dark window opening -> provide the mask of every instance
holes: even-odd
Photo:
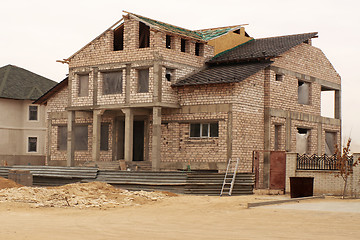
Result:
[[[138,93],[144,93],[149,92],[149,69],[140,69],[142,70],[138,70]]]
[[[309,105],[310,103],[310,83],[309,83],[302,81],[298,80],[298,103],[300,104]]]
[[[276,81],[283,81],[284,77],[284,75],[280,74],[276,74]]]
[[[37,137],[29,137],[28,140],[28,152],[37,152]]]
[[[101,128],[100,145],[100,150],[104,151],[108,151],[109,149],[109,123],[103,123],[101,124]]]
[[[170,35],[166,35],[166,48],[171,49],[172,47],[172,40],[171,42],[172,38]]]
[[[275,125],[275,134],[274,149],[275,151],[280,149],[281,135],[281,125]]]
[[[309,129],[299,128],[297,128],[296,141],[296,152],[300,154],[305,154],[309,153]]]
[[[67,150],[67,126],[58,126],[58,146],[57,144],[58,150]]]
[[[195,45],[195,55],[198,56],[202,56],[204,55],[203,51],[204,53],[204,44],[196,42]]]
[[[89,75],[79,75],[79,88],[78,95],[79,97],[83,97],[88,96],[89,92]]]
[[[113,72],[103,73],[103,93],[104,95],[111,94],[115,94],[122,93],[123,82],[123,78],[122,71],[118,71],[120,72]]]
[[[325,154],[328,155],[333,155],[335,153],[336,137],[336,133],[334,132],[325,132]]]
[[[184,39],[181,39],[181,52],[187,52],[187,43],[188,41]]]
[[[114,51],[116,51],[123,50],[124,46],[124,26],[122,23],[122,25],[115,29],[114,32],[114,39],[113,43],[114,47]]]
[[[34,121],[38,120],[38,106],[29,106],[29,120]]]
[[[75,150],[88,150],[88,125],[78,125],[80,126],[75,126],[74,130],[75,138]]]
[[[150,27],[141,22],[139,22],[139,48],[146,48],[150,46]]]
[[[197,138],[202,137],[200,138],[219,137],[218,122],[214,123],[200,123],[190,124],[190,137]]]
[[[167,80],[167,81],[171,81],[170,82],[174,79],[174,76],[175,70],[166,68],[166,72],[165,77]]]

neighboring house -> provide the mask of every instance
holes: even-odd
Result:
[[[41,96],[57,83],[20,67],[9,65],[0,68],[0,150],[0,165],[7,165],[23,164],[30,165],[40,165],[45,163],[45,137],[46,133],[45,116],[45,107],[32,102]]]
[[[317,33],[310,33],[260,39],[250,38],[241,25],[221,28],[192,31],[133,14],[128,12],[121,20],[63,62],[69,64],[69,77],[35,102],[47,105],[49,133],[47,159],[49,165],[82,165],[117,161],[122,159],[133,164],[151,164],[153,170],[170,170],[185,169],[189,164],[192,169],[225,170],[228,158],[240,158],[241,171],[252,171],[252,155],[254,150],[272,150],[301,151],[311,154],[318,154],[333,150],[334,143],[340,143],[341,128],[340,99],[341,79],[321,50],[311,45],[311,39],[317,37]],[[335,91],[335,118],[325,118],[320,116],[321,91]]]

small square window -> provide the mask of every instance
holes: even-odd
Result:
[[[28,137],[28,152],[37,152],[37,137]]]
[[[29,120],[32,121],[37,121],[38,119],[38,106],[29,106]]]
[[[174,78],[175,71],[174,69],[170,69],[166,68],[166,72],[165,77],[167,80],[167,81],[171,82]]]
[[[284,75],[280,74],[276,74],[276,81],[283,81],[284,77]]]

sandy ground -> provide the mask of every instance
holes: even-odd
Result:
[[[53,239],[148,239],[359,239],[360,233],[360,200],[345,200],[330,198],[304,201],[300,203],[285,204],[247,209],[245,204],[250,202],[284,198],[284,196],[271,197],[267,196],[237,196],[227,197],[205,196],[191,196],[187,195],[171,196],[161,193],[156,193],[157,201],[147,195],[135,204],[121,204],[104,207],[99,206],[86,208],[78,208],[74,206],[44,206],[30,202],[6,200],[0,201],[0,239],[26,239],[30,240]]]

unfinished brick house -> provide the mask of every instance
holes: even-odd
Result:
[[[317,37],[317,33],[310,33],[259,39],[250,38],[241,25],[211,29],[192,31],[126,12],[123,18],[73,55],[63,61],[69,65],[69,76],[35,102],[46,105],[48,114],[47,164],[51,165],[86,166],[93,164],[114,165],[119,166],[119,160],[124,160],[130,165],[151,166],[153,170],[173,170],[186,169],[189,165],[191,169],[224,170],[229,158],[240,158],[241,171],[251,171],[253,150],[278,150],[322,154],[332,152],[334,143],[340,143],[341,127],[340,101],[341,79],[322,51],[311,45],[311,39]],[[321,91],[335,91],[335,118],[321,117]]]

